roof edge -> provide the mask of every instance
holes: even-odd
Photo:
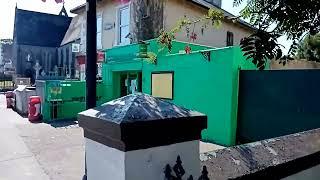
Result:
[[[236,17],[236,16],[225,10],[220,7],[216,6],[212,4],[209,4],[209,3],[202,0],[185,0],[207,9],[214,8],[215,8],[224,12],[226,18],[232,18]],[[240,19],[237,19],[237,23],[245,27],[246,28],[247,28],[254,31],[255,30],[257,30],[257,28],[246,22]],[[229,19],[228,19],[226,20],[231,20]]]
[[[42,12],[29,10],[24,9],[16,8],[16,11],[22,11],[30,13],[39,14],[47,15],[50,16],[54,16],[69,19],[67,18],[71,19],[74,17],[70,17],[62,16],[58,14],[54,14]]]
[[[77,14],[78,10],[79,12],[80,10],[85,8],[86,4],[85,2],[84,4],[82,4],[71,9],[70,12],[74,14]]]

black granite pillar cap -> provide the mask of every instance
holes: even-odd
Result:
[[[123,97],[119,99],[106,103],[99,107],[82,112],[78,116],[79,124],[84,130],[84,136],[87,138],[122,151],[129,151],[143,149],[160,146],[195,140],[199,140],[201,137],[201,131],[207,127],[207,116],[198,112],[189,110],[178,106],[170,102],[141,93],[137,93]]]

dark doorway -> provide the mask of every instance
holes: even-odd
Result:
[[[127,78],[127,74],[121,74],[120,79],[120,96],[122,97],[127,95],[128,94],[127,89],[127,82],[126,84]]]
[[[121,97],[125,96],[134,92],[142,92],[142,73],[140,72],[129,72],[125,73],[122,73],[120,76],[120,95]]]

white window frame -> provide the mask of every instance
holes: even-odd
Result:
[[[97,13],[97,19],[96,18],[97,23],[97,30],[96,34],[97,42],[97,49],[99,50],[103,49],[103,41],[102,43],[103,35],[103,17],[102,12],[98,12],[100,13]],[[99,23],[100,23],[100,27],[102,28],[98,29],[99,25],[98,24]],[[100,22],[97,20],[99,19],[101,19]],[[100,34],[100,37],[97,35]]]
[[[120,26],[121,28],[120,23],[120,10],[126,8],[130,9],[129,10],[129,19],[130,17],[129,21],[130,23],[131,16],[131,4],[130,2],[125,4],[124,4],[117,7],[116,22],[116,45],[120,46],[125,45],[127,45],[131,43],[132,42],[126,43],[120,43]],[[131,32],[130,24],[129,22],[129,32]]]

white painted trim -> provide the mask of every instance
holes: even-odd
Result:
[[[100,26],[101,24],[100,28],[101,26],[100,32],[101,36],[100,39],[100,43],[101,43],[99,48],[98,43],[97,44],[97,48],[98,50],[103,49],[103,41],[102,43],[103,39],[103,23],[104,25],[103,20],[103,11],[99,11],[101,12],[97,12],[97,19],[100,18],[101,18],[101,22]],[[97,35],[98,32],[98,28],[96,33]]]
[[[129,3],[122,4],[117,6],[116,9],[116,20],[115,35],[116,39],[115,37],[115,46],[120,46],[127,45],[129,44],[125,44],[123,43],[121,44],[119,43],[120,39],[120,9],[127,7],[129,8],[129,22],[131,21],[131,2],[127,2]],[[129,32],[131,32],[131,27],[130,22],[129,25]]]

